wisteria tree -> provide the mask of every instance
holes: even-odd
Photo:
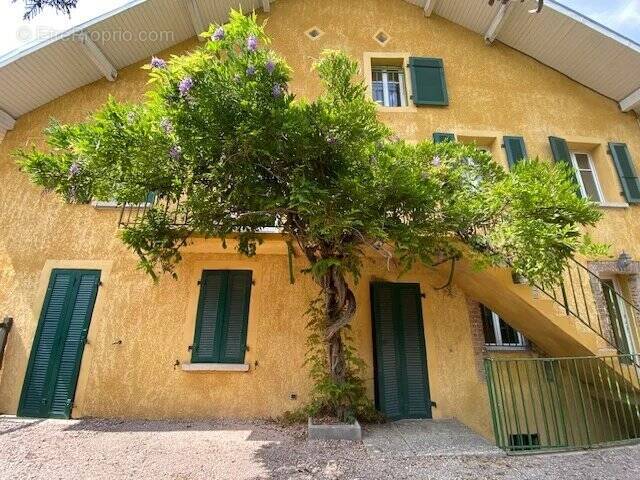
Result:
[[[476,147],[453,143],[408,143],[398,138],[376,117],[376,108],[359,76],[357,63],[341,52],[327,51],[319,57],[314,67],[325,91],[316,99],[298,99],[287,89],[292,73],[285,61],[269,48],[269,40],[255,18],[232,11],[228,25],[214,26],[205,34],[207,42],[190,53],[165,60],[154,57],[149,65],[151,88],[143,104],[125,104],[112,99],[84,123],[72,125],[53,124],[47,131],[49,151],[29,150],[18,152],[19,162],[35,183],[61,195],[66,201],[82,203],[95,199],[138,203],[153,191],[160,204],[172,204],[189,213],[187,223],[175,225],[175,212],[157,206],[147,210],[141,222],[122,231],[123,241],[140,256],[141,267],[153,276],[174,272],[182,248],[194,233],[218,239],[238,238],[238,251],[247,256],[255,255],[263,226],[279,225],[284,240],[292,243],[308,263],[308,272],[317,283],[320,299],[313,304],[322,352],[314,369],[321,405],[342,419],[357,415],[362,390],[353,353],[343,340],[358,305],[350,285],[358,280],[365,256],[381,257],[399,275],[417,262],[430,266],[467,257],[479,265],[510,263],[517,272],[543,284],[558,278],[568,258],[591,243],[581,233],[581,226],[595,224],[600,215],[590,202],[577,197],[568,167],[536,160],[524,161],[509,173]]]

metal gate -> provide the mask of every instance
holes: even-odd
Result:
[[[495,437],[498,446],[511,453],[520,453],[567,449],[592,448],[640,438],[640,354],[602,357],[509,359],[485,359],[485,369]]]

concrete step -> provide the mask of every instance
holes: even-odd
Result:
[[[370,425],[365,427],[363,438],[363,442],[369,455],[373,457],[400,457],[405,458],[425,456],[505,456],[504,452],[460,422],[453,419],[445,420],[402,420],[379,425]]]

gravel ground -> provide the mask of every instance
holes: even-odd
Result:
[[[284,428],[267,422],[180,422],[84,420],[80,421],[29,420],[0,417],[0,479],[109,479],[144,478],[182,480],[333,479],[371,480],[390,479],[521,479],[639,480],[640,476],[640,445],[587,452],[519,457],[496,455],[434,456],[418,455],[411,457],[381,453],[371,456],[363,444],[311,442],[306,441],[303,427]]]

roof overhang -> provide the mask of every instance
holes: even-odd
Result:
[[[131,0],[122,7],[44,41],[30,45],[0,58],[0,133],[12,128],[15,119],[71,91],[102,78],[114,80],[118,70],[146,59],[161,51],[193,37],[198,30],[213,22],[226,22],[229,8],[241,6],[244,11],[270,8],[269,0]],[[491,40],[497,40],[534,58],[607,97],[619,102],[623,111],[640,110],[640,45],[552,0],[545,0],[546,7],[539,15],[527,12],[537,4],[536,0],[521,5],[519,0],[500,17],[501,1],[490,7],[485,0],[404,0],[421,8],[426,16],[435,14],[483,35],[491,34]]]

